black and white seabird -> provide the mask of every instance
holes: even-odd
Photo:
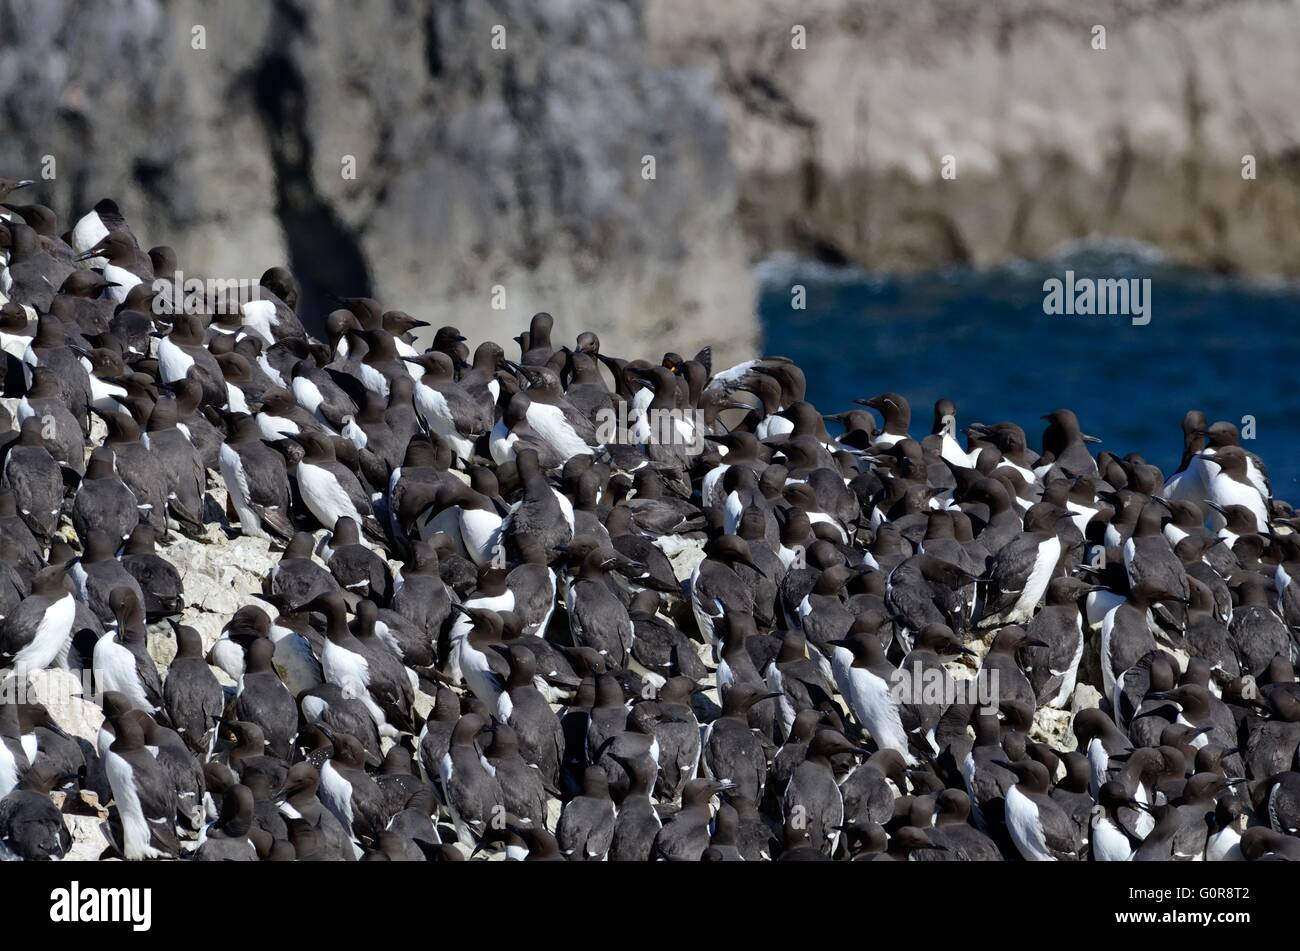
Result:
[[[0,621],[0,665],[18,671],[43,669],[58,663],[65,663],[72,638],[76,607],[69,578],[63,566],[51,566],[38,572],[32,582],[30,594],[22,600],[17,609]]]
[[[127,713],[113,720],[114,739],[105,756],[107,774],[117,806],[122,835],[117,843],[124,858],[129,861],[175,857],[179,850],[174,824],[177,811],[176,792],[160,763],[145,746],[143,730],[138,720]]]
[[[831,758],[838,755],[859,753],[858,748],[835,730],[822,729],[817,731],[810,744],[804,761],[795,769],[785,790],[782,801],[782,812],[787,821],[797,817],[808,833],[810,845],[829,854],[834,854],[839,835],[838,827],[842,825],[845,815],[845,804],[832,767]]]
[[[49,796],[49,790],[37,784],[34,789],[30,786],[13,790],[0,799],[0,857],[28,861],[57,861],[67,855],[72,846],[72,836],[60,811]]]
[[[597,547],[591,547],[576,565],[576,576],[568,586],[566,594],[570,630],[576,644],[593,648],[606,657],[612,666],[621,667],[625,665],[634,635],[633,624],[623,604],[605,583],[605,574],[614,567],[615,560]],[[570,555],[579,554],[580,550],[576,549]]]
[[[148,652],[144,613],[139,597],[130,587],[116,587],[109,594],[107,603],[117,629],[104,634],[95,644],[93,659],[98,687],[105,691],[113,691],[123,696],[132,708],[152,713],[162,706],[162,682],[153,658]]]
[[[285,687],[273,665],[275,645],[269,638],[258,638],[248,647],[244,672],[237,686],[232,711],[236,719],[257,724],[264,732],[269,753],[288,762],[298,730],[298,708],[294,698]]]
[[[438,765],[438,780],[458,838],[463,846],[473,847],[486,831],[489,823],[505,817],[504,795],[494,769],[476,745],[479,736],[487,727],[487,721],[473,713],[461,717],[452,730],[448,749]]]
[[[1067,814],[1048,794],[1049,782],[1046,767],[1033,759],[1013,763],[1002,761],[998,765],[1014,773],[1018,781],[1006,792],[1005,807],[1006,824],[1011,837],[1022,857],[1028,861],[1072,861],[1078,858],[1079,846],[1077,830]]]
[[[739,683],[727,691],[723,699],[722,715],[706,726],[701,743],[701,767],[705,777],[726,781],[732,784],[737,794],[756,802],[762,801],[767,775],[767,758],[761,740],[749,724],[748,715],[751,707],[764,700],[775,698],[775,694],[764,692],[760,687]]]
[[[710,823],[713,814],[711,800],[720,793],[730,792],[737,785],[730,780],[698,778],[687,783],[682,795],[682,808],[675,813],[671,821],[663,826],[657,834],[652,845],[651,854],[652,859],[667,861],[698,861],[710,844]]]
[[[58,463],[46,447],[43,437],[43,424],[40,418],[31,416],[22,423],[17,439],[6,446],[0,470],[0,482],[13,492],[19,515],[38,538],[48,541],[57,527],[64,493],[64,477]]]
[[[136,497],[116,472],[115,455],[112,449],[106,446],[93,450],[84,477],[78,486],[71,510],[71,520],[79,538],[86,538],[90,530],[103,530],[112,538],[120,540],[127,538],[140,520]]]
[[[856,628],[844,639],[833,644],[832,663],[836,684],[857,721],[881,749],[891,749],[900,754],[908,765],[915,765],[916,759],[909,747],[909,739],[903,725],[901,697],[894,688],[897,670],[885,657],[880,641],[875,633],[860,629]]]
[[[163,691],[163,707],[175,730],[197,756],[208,757],[214,746],[217,725],[223,713],[225,700],[222,688],[203,657],[201,636],[193,627],[172,623],[177,645],[176,654],[168,668]]]
[[[156,552],[156,532],[148,522],[137,524],[122,548],[121,565],[140,587],[147,619],[151,622],[180,614],[184,606],[184,587],[179,571],[173,563]]]

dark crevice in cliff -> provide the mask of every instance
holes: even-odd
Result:
[[[551,165],[534,141],[536,134],[535,117],[541,114],[542,108],[540,93],[541,83],[531,85],[521,80],[513,58],[506,58],[501,78],[501,92],[507,112],[524,139],[524,157],[514,175],[515,200],[520,210],[521,222],[519,242],[515,250],[518,261],[527,268],[534,269],[540,265],[542,258],[542,243],[538,236],[539,199],[536,193],[534,179],[548,179],[551,186],[563,185],[558,178],[558,170]]]
[[[69,109],[61,109],[58,114],[59,119],[65,126],[68,131],[68,138],[76,144],[80,154],[93,154],[93,132],[89,118],[83,111]],[[69,207],[74,208],[82,208],[92,206],[101,196],[89,197],[88,192],[89,171],[85,163],[72,163],[70,198]]]
[[[1121,132],[1118,138],[1113,161],[1113,173],[1105,204],[1107,224],[1111,222],[1121,213],[1137,161],[1137,155],[1126,133]]]
[[[253,98],[262,124],[275,180],[275,211],[285,237],[292,269],[301,286],[300,312],[310,332],[323,332],[323,316],[333,308],[328,296],[371,296],[371,278],[359,235],[344,222],[316,188],[313,177],[314,146],[307,122],[307,89],[302,75],[281,44],[269,48],[253,75]],[[272,35],[295,32],[293,23],[301,14],[288,2],[276,4],[277,20]]]
[[[795,230],[802,252],[817,262],[830,266],[843,267],[852,263],[852,257],[842,248],[826,235],[808,232],[796,225]]]
[[[437,11],[431,8],[424,18],[423,45],[425,67],[429,78],[439,79],[443,72],[443,62],[441,48],[441,39],[437,19]]]

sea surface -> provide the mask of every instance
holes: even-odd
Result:
[[[909,276],[877,274],[782,258],[760,264],[760,313],[766,353],[790,356],[807,371],[809,399],[826,414],[851,408],[851,401],[892,389],[911,401],[913,436],[930,432],[934,401],[945,396],[956,401],[958,423],[1013,421],[1023,426],[1034,449],[1046,424],[1039,417],[1063,406],[1076,410],[1084,431],[1102,438],[1100,449],[1139,453],[1170,476],[1182,455],[1181,421],[1187,409],[1201,409],[1210,421],[1255,418],[1255,439],[1242,444],[1264,458],[1277,496],[1300,503],[1300,283],[1232,278],[1174,267],[1143,245],[1082,245],[1040,262],[1016,262],[988,270],[956,268]],[[1078,277],[1151,279],[1151,320],[1138,327],[1127,316],[1069,316],[1044,314],[1044,281],[1064,278],[1068,269]],[[806,309],[792,308],[792,285],[806,289]]]

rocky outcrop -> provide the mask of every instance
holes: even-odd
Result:
[[[0,140],[0,169],[13,176],[40,178],[53,157],[54,178],[42,181],[35,196],[67,216],[113,194],[142,240],[175,245],[183,269],[194,275],[257,279],[267,266],[289,261],[305,283],[308,314],[330,309],[322,294],[373,294],[434,324],[455,323],[472,336],[508,340],[536,309],[555,313],[561,340],[593,328],[614,348],[648,352],[715,344],[721,356],[746,354],[755,345],[754,289],[744,237],[736,226],[737,180],[728,156],[726,116],[705,72],[649,63],[641,2],[497,0],[434,2],[307,3],[300,0],[211,5],[189,0],[90,5],[53,0],[0,2],[0,103],[7,133]],[[646,156],[654,158],[653,179],[643,177]]]
[[[710,67],[730,113],[732,154],[742,179],[741,218],[758,254],[783,249],[834,262],[849,261],[880,269],[911,269],[959,263],[986,265],[1014,257],[1038,257],[1076,239],[1104,236],[1140,239],[1191,265],[1255,273],[1300,274],[1300,116],[1292,105],[1300,74],[1293,39],[1300,27],[1300,6],[1275,0],[1174,0],[1159,4],[1018,0],[983,4],[952,0],[650,0],[648,22],[652,45],[662,63]],[[1257,178],[1243,180],[1243,157],[1255,158]],[[944,156],[953,156],[956,179],[941,178]],[[1092,48],[1096,26],[1105,27],[1105,50]],[[806,49],[795,49],[795,26],[806,32]]]

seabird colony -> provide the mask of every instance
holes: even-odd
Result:
[[[1187,413],[1179,469],[1167,475],[1136,454],[1097,453],[1071,410],[1049,412],[1037,443],[1015,422],[960,423],[949,399],[918,427],[902,394],[882,393],[846,409],[809,403],[804,369],[778,356],[715,369],[709,352],[636,359],[605,353],[594,333],[556,342],[550,315],[537,314],[511,347],[440,328],[422,353],[414,339],[423,322],[368,298],[339,299],[320,340],[305,332],[292,273],[269,269],[250,300],[182,298],[173,249],[142,249],[116,205],[106,199],[64,233],[50,208],[16,200],[25,182],[0,182],[6,220],[0,226],[0,341],[6,354],[0,495],[0,846],[9,857],[49,860],[69,852],[72,814],[100,815],[103,857],[133,860],[1059,860],[1300,858],[1300,689],[1293,665],[1300,622],[1300,535],[1290,506],[1272,495],[1263,461],[1241,446],[1236,427]],[[178,535],[217,547],[239,534],[266,539],[280,560],[212,638],[184,623],[186,564],[168,559]],[[54,667],[77,673],[105,720],[81,738],[24,689]]]

